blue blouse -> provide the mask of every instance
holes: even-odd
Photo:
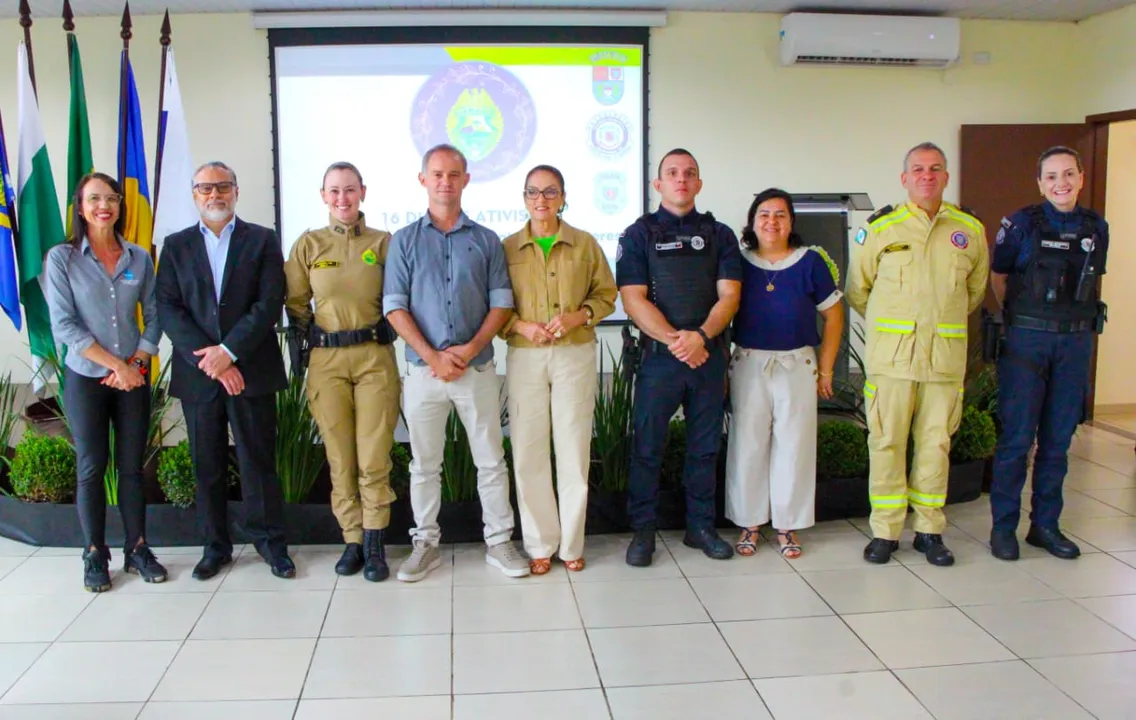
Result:
[[[817,326],[817,313],[835,305],[842,297],[832,273],[818,250],[801,247],[777,263],[769,263],[750,250],[743,250],[743,276],[740,306],[734,321],[734,343],[742,348],[772,351],[788,351],[820,345],[821,340]]]

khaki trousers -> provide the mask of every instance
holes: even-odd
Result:
[[[314,348],[310,355],[307,390],[311,410],[319,428],[327,453],[331,478],[331,504],[346,543],[362,543],[363,529],[384,529],[389,525],[390,505],[396,497],[390,485],[391,460],[390,454],[399,413],[400,381],[393,347],[370,343],[342,348]]]
[[[546,348],[509,348],[507,358],[508,403],[517,492],[525,549],[533,558],[549,558],[558,551],[562,560],[578,560],[583,554],[593,416],[597,385],[595,342],[557,346]],[[555,449],[556,474],[553,479],[550,440]]]
[[[870,465],[869,492],[872,509],[870,524],[875,538],[898,540],[904,527],[908,504],[914,508],[913,529],[917,532],[937,534],[942,532],[946,523],[943,511],[948,485],[950,437],[958,429],[963,407],[963,389],[958,382],[920,382],[870,374],[864,388],[869,432],[868,442]],[[909,434],[913,440],[914,450],[909,480],[907,476],[907,451]]]

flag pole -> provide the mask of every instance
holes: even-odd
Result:
[[[63,24],[63,28],[67,34],[67,42],[69,65],[69,73],[71,73],[74,51],[73,47],[75,26],[74,21],[74,15],[70,4],[70,0],[64,0],[62,14]]]
[[[34,93],[38,96],[38,92],[36,88],[36,83],[32,48],[31,29],[33,22],[31,16],[31,12],[28,0],[20,0],[19,11],[20,16],[19,23],[24,31],[24,40],[28,58],[28,63],[29,75]]]
[[[157,211],[160,194],[161,170],[163,159],[164,144],[163,139],[163,119],[167,66],[167,56],[170,48],[172,31],[167,7],[161,27],[160,43],[162,47],[161,60],[159,101],[158,118],[158,141],[156,146],[154,191],[153,196],[153,219],[155,227],[158,216]]]
[[[120,71],[120,107],[119,130],[118,173],[120,182],[124,182],[126,175],[126,164],[127,144],[126,140],[127,114],[129,110],[128,95],[128,78],[129,44],[132,37],[132,23],[128,3],[126,1],[121,21],[121,29],[120,36],[123,41],[123,47]]]

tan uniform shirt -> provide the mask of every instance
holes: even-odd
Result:
[[[346,225],[331,217],[329,227],[306,231],[296,242],[284,267],[287,283],[285,306],[290,321],[306,331],[313,317],[310,301],[315,298],[314,318],[317,325],[327,333],[373,327],[383,318],[382,307],[383,271],[391,234],[365,226],[365,218],[361,215],[354,225]]]
[[[866,372],[915,381],[963,381],[967,365],[967,327],[969,314],[981,305],[988,281],[989,257],[984,227],[977,218],[956,206],[945,202],[933,218],[910,202],[874,215],[856,237],[845,293],[850,305],[867,320]]]
[[[521,231],[506,238],[503,242],[514,298],[514,313],[501,332],[510,346],[527,348],[535,346],[512,329],[518,319],[546,324],[558,315],[579,310],[586,306],[593,310],[592,325],[580,326],[558,340],[554,344],[584,344],[595,340],[594,326],[613,312],[617,291],[613,274],[603,251],[593,236],[562,221],[559,232],[547,258],[532,237],[528,222]]]

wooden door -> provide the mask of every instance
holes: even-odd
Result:
[[[1097,125],[1079,124],[1062,124],[962,125],[960,141],[960,161],[954,180],[959,183],[960,203],[976,213],[987,229],[987,241],[992,248],[1001,219],[1025,206],[1043,201],[1037,185],[1037,159],[1044,150],[1057,145],[1067,146],[1079,151],[1085,168],[1085,184],[1080,196],[1080,204],[1103,213],[1103,180],[1096,171],[1096,160],[1106,152],[1107,132],[1102,133]],[[1095,397],[1096,349],[1094,343],[1089,396],[1087,404],[1087,419],[1091,419]],[[971,317],[971,342],[980,342],[978,317]],[[984,306],[991,309],[996,307],[992,291],[988,291]]]

